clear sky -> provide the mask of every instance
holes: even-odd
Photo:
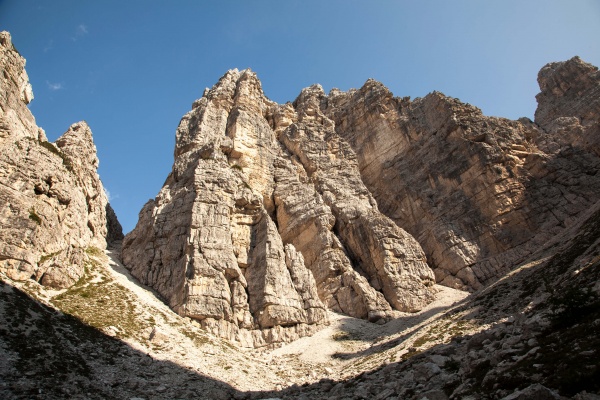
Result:
[[[293,101],[303,87],[320,82],[325,90],[359,88],[369,77],[381,81],[397,96],[422,97],[435,89],[481,108],[485,114],[515,119],[524,116],[534,118],[537,71],[548,62],[565,60],[577,55],[599,67],[600,63],[600,0],[454,0],[391,1],[311,0],[296,1],[104,0],[0,0],[0,29],[10,31],[16,48],[27,60],[27,69],[36,97],[29,107],[52,142],[73,123],[85,119],[92,129],[100,160],[99,173],[126,233],[134,228],[141,206],[156,195],[170,171],[173,160],[174,135],[179,121],[206,87],[210,87],[230,68],[250,68],[257,72],[267,96],[278,103]]]

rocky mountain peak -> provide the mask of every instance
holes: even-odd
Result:
[[[118,262],[116,248],[104,253],[107,242],[123,240],[121,229],[97,174],[98,159],[90,127],[83,121],[72,125],[55,143],[50,143],[25,105],[31,99],[23,62],[5,33],[0,34],[0,300],[0,398],[236,398],[390,398],[597,399],[600,387],[597,353],[600,346],[600,182],[598,69],[576,58],[542,68],[536,121],[485,117],[479,109],[436,91],[416,100],[395,97],[383,84],[369,79],[360,89],[324,91],[318,84],[302,90],[296,101],[279,105],[267,99],[254,72],[230,70],[192,106],[177,128],[174,166],[159,194],[142,208],[137,226],[124,240],[121,256],[131,274]],[[260,351],[248,351],[211,335],[208,331],[246,347],[262,347]],[[321,330],[316,336],[283,345]]]
[[[598,121],[598,115],[600,111],[600,73],[597,67],[585,62],[578,57],[573,57],[569,61],[549,63],[540,70],[538,80],[541,91],[536,97],[538,105],[535,115],[535,122],[544,129],[553,142],[559,143],[559,146],[553,146],[547,151],[556,151],[560,147],[572,145],[586,149],[600,156],[600,125]]]
[[[21,280],[32,279],[50,287],[63,288],[71,286],[83,276],[89,252],[106,248],[108,241],[119,240],[122,236],[120,225],[107,199],[101,182],[97,173],[98,159],[90,128],[85,122],[75,123],[54,143],[48,142],[43,130],[37,126],[27,104],[33,97],[27,75],[24,69],[25,61],[16,51],[7,32],[1,32],[0,37],[0,69],[2,73],[0,96],[0,178],[3,184],[0,188],[0,270],[12,279]]]
[[[69,156],[72,160],[76,160],[81,164],[91,166],[97,169],[99,162],[97,155],[97,151],[94,143],[91,130],[85,121],[80,121],[80,122],[72,124],[64,134],[56,140],[57,147]]]
[[[43,131],[36,126],[35,120],[27,106],[34,98],[33,93],[29,79],[25,69],[25,60],[16,50],[12,42],[10,34],[3,30],[0,34],[0,69],[4,72],[0,78],[0,103],[4,106],[0,113],[0,141],[17,139],[23,137],[28,137],[45,140],[45,135]]]
[[[256,75],[250,71],[229,70],[184,116],[177,130],[176,158],[171,176],[155,200],[147,204],[137,227],[124,241],[123,259],[134,275],[160,291],[178,313],[197,319],[210,331],[249,346],[264,346],[308,334],[326,322],[323,311],[327,308],[372,321],[385,321],[397,311],[416,311],[434,299],[433,283],[473,291],[491,283],[534,254],[577,220],[577,216],[596,201],[600,182],[592,172],[599,165],[591,137],[563,127],[576,123],[593,132],[599,117],[583,117],[597,98],[594,69],[576,58],[563,64],[552,64],[543,69],[539,111],[554,122],[540,126],[527,119],[516,121],[484,116],[480,109],[435,91],[419,99],[397,98],[381,83],[370,79],[358,90],[324,92],[319,84],[303,89],[293,103],[279,105],[266,98]],[[545,99],[557,75],[573,81],[579,95],[589,96],[590,101],[570,109],[573,120],[548,111],[571,93],[566,89]],[[590,142],[576,154],[567,150],[569,145]],[[295,282],[294,273],[309,280]],[[561,165],[559,176],[554,165]]]
[[[393,310],[415,311],[433,299],[433,275],[417,242],[380,212],[375,201],[361,180],[354,150],[335,133],[333,121],[324,114],[326,95],[318,84],[303,90],[294,103],[280,106],[265,97],[258,79],[253,72],[230,70],[199,100],[183,118],[177,130],[175,161],[171,176],[155,200],[147,204],[136,229],[125,238],[122,259],[136,277],[159,290],[177,312],[197,319],[209,330],[246,345],[260,346],[289,340],[312,332],[327,321],[324,309],[328,307],[374,321],[387,319]]]
[[[13,55],[17,65],[22,64],[20,73],[16,76],[17,80],[12,83],[16,84],[17,88],[16,92],[19,96],[20,100],[27,104],[28,104],[34,99],[33,91],[26,72],[24,68],[25,66],[25,59],[18,54]],[[0,45],[3,51],[12,50],[16,52],[10,33],[3,30],[0,34]],[[7,75],[3,77],[7,80]]]

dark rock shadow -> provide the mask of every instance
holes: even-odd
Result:
[[[105,208],[106,215],[106,219],[107,235],[106,240],[109,246],[116,242],[121,242],[124,238],[122,227],[119,221],[115,212],[108,201]]]
[[[1,399],[128,399],[132,398],[157,399],[220,399],[243,398],[247,396],[229,385],[198,373],[190,371],[172,362],[157,360],[117,339],[109,336],[70,315],[64,314],[32,298],[21,290],[5,282],[0,281],[0,394]]]
[[[382,341],[376,340],[379,338],[374,338],[372,347],[359,351],[350,353],[345,353],[339,352],[334,354],[334,357],[343,360],[348,360],[363,357],[382,352],[391,348],[399,346],[412,336],[421,328],[420,324],[428,319],[444,310],[455,308],[467,302],[467,298],[449,307],[437,307],[420,314],[403,317],[388,322],[388,324],[399,323],[405,328],[413,328],[402,335],[389,340]],[[351,340],[354,336],[354,332],[345,329],[342,324],[342,332],[345,332]],[[433,321],[443,317],[443,313],[441,315]]]

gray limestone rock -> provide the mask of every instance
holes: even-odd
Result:
[[[485,116],[477,108],[436,92],[414,100],[396,97],[380,83],[369,79],[361,89],[345,92],[333,91],[319,101],[322,113],[334,122],[336,133],[347,141],[355,152],[362,180],[377,202],[380,210],[398,225],[414,236],[423,248],[438,283],[457,288],[475,290],[494,281],[540,249],[552,238],[574,223],[581,214],[599,199],[600,178],[596,172],[600,166],[596,144],[599,137],[598,69],[575,58],[563,63],[552,63],[542,69],[539,80],[542,91],[537,97],[539,104],[535,124],[525,117],[517,121]]]
[[[137,228],[124,240],[123,261],[139,279],[157,289],[179,314],[191,316],[216,333],[253,346],[269,343],[272,330],[306,326],[316,328],[325,321],[324,307],[374,321],[385,320],[393,310],[416,312],[434,299],[433,282],[472,291],[489,284],[538,251],[577,220],[581,213],[598,200],[600,159],[595,149],[597,70],[578,59],[546,67],[540,73],[540,108],[535,123],[525,118],[515,121],[485,116],[477,108],[436,92],[415,100],[394,97],[382,84],[369,79],[361,89],[326,94],[318,84],[304,89],[293,103],[279,105],[266,98],[254,72],[231,70],[191,108],[177,128],[174,167],[159,195],[143,208]],[[589,131],[587,144],[569,146],[561,128],[577,136],[577,123]],[[310,274],[310,290],[298,288],[290,265]],[[588,99],[573,109],[561,104],[571,101],[570,81],[575,82],[576,92]],[[303,257],[288,259],[288,244]]]

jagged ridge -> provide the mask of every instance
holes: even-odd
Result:
[[[0,85],[0,270],[12,279],[21,280],[33,279],[53,288],[66,288],[78,281],[84,275],[84,265],[88,257],[86,250],[92,248],[106,249],[107,242],[122,239],[121,227],[108,201],[97,172],[98,160],[90,129],[85,122],[75,123],[54,143],[49,143],[43,130],[36,125],[35,120],[26,105],[34,98],[24,67],[26,62],[14,49],[8,32],[0,32],[0,67],[3,75]]]
[[[598,158],[594,140],[572,147],[553,126],[567,113],[593,134],[597,128],[596,100],[572,106],[571,91],[563,100],[548,82],[559,79],[545,67],[540,73],[541,95],[539,125],[525,118],[518,121],[483,116],[479,109],[436,92],[421,99],[395,98],[383,85],[370,79],[360,90],[324,92],[318,84],[304,89],[294,103],[279,105],[265,98],[256,75],[250,71],[229,71],[183,118],[178,129],[173,170],[158,197],[143,208],[137,228],[124,240],[123,261],[141,281],[157,288],[179,314],[193,316],[214,332],[247,345],[259,346],[307,334],[326,321],[324,307],[374,321],[385,321],[395,310],[416,311],[433,299],[433,280],[449,286],[472,290],[494,281],[577,220],[577,216],[599,198]],[[551,71],[571,71],[569,79],[579,82],[577,93],[594,100],[599,78],[595,68],[575,57],[562,66],[552,65]],[[553,109],[568,110],[552,119]],[[301,283],[292,276],[306,277]]]
[[[374,321],[387,319],[392,310],[416,311],[433,299],[433,276],[418,242],[378,211],[376,202],[362,182],[353,150],[334,132],[334,123],[322,114],[310,89],[304,91],[294,105],[278,105],[265,98],[255,73],[234,70],[229,72],[193,106],[193,110],[183,118],[178,129],[173,170],[158,196],[143,208],[137,228],[126,237],[122,252],[124,262],[141,281],[157,288],[176,312],[201,320],[205,327],[228,338],[253,346],[291,340],[311,332],[326,321],[325,307]]]

